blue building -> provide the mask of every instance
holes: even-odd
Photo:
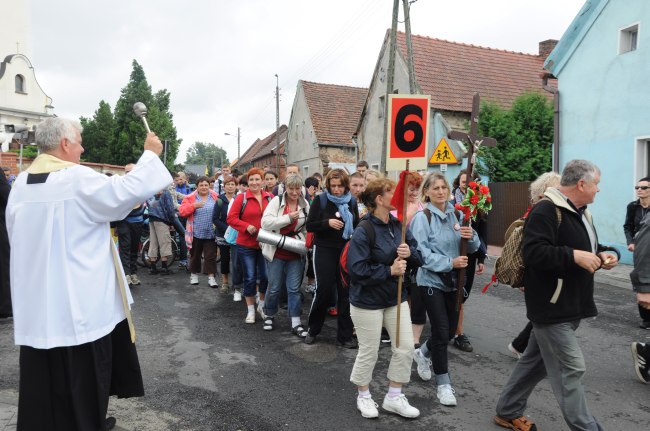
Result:
[[[627,250],[622,227],[627,203],[635,199],[634,186],[639,179],[649,174],[650,160],[650,26],[650,3],[646,0],[588,0],[545,62],[545,68],[559,79],[559,167],[576,158],[587,159],[597,164],[602,171],[600,191],[592,208],[600,242],[618,247],[623,255],[623,262],[631,263],[632,256]]]

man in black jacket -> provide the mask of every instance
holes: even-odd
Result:
[[[495,420],[500,425],[514,429],[536,430],[536,426],[523,416],[528,397],[539,382],[547,376],[566,422],[571,430],[594,431],[603,429],[588,409],[581,379],[587,368],[574,332],[578,327],[581,319],[596,316],[597,310],[593,299],[594,272],[600,268],[611,269],[618,263],[615,255],[602,253],[587,205],[594,202],[600,179],[600,169],[586,160],[572,160],[565,166],[559,188],[548,188],[544,199],[534,206],[526,222],[522,244],[522,254],[525,266],[525,293],[527,316],[534,326],[528,346],[512,373],[499,398]]]

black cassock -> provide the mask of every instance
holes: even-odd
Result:
[[[5,213],[10,189],[9,183],[6,179],[4,171],[0,167],[0,318],[9,317],[12,312],[10,287],[9,268],[10,249],[6,227]]]

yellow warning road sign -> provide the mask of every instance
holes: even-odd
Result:
[[[458,161],[451,149],[444,136],[439,142],[432,155],[428,163],[431,164],[457,164]]]

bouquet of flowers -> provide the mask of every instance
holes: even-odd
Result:
[[[479,210],[486,214],[492,209],[490,189],[479,181],[479,182],[472,181],[468,183],[467,191],[463,201],[459,204],[454,205],[456,209],[463,212],[465,220],[470,220],[475,221]]]

